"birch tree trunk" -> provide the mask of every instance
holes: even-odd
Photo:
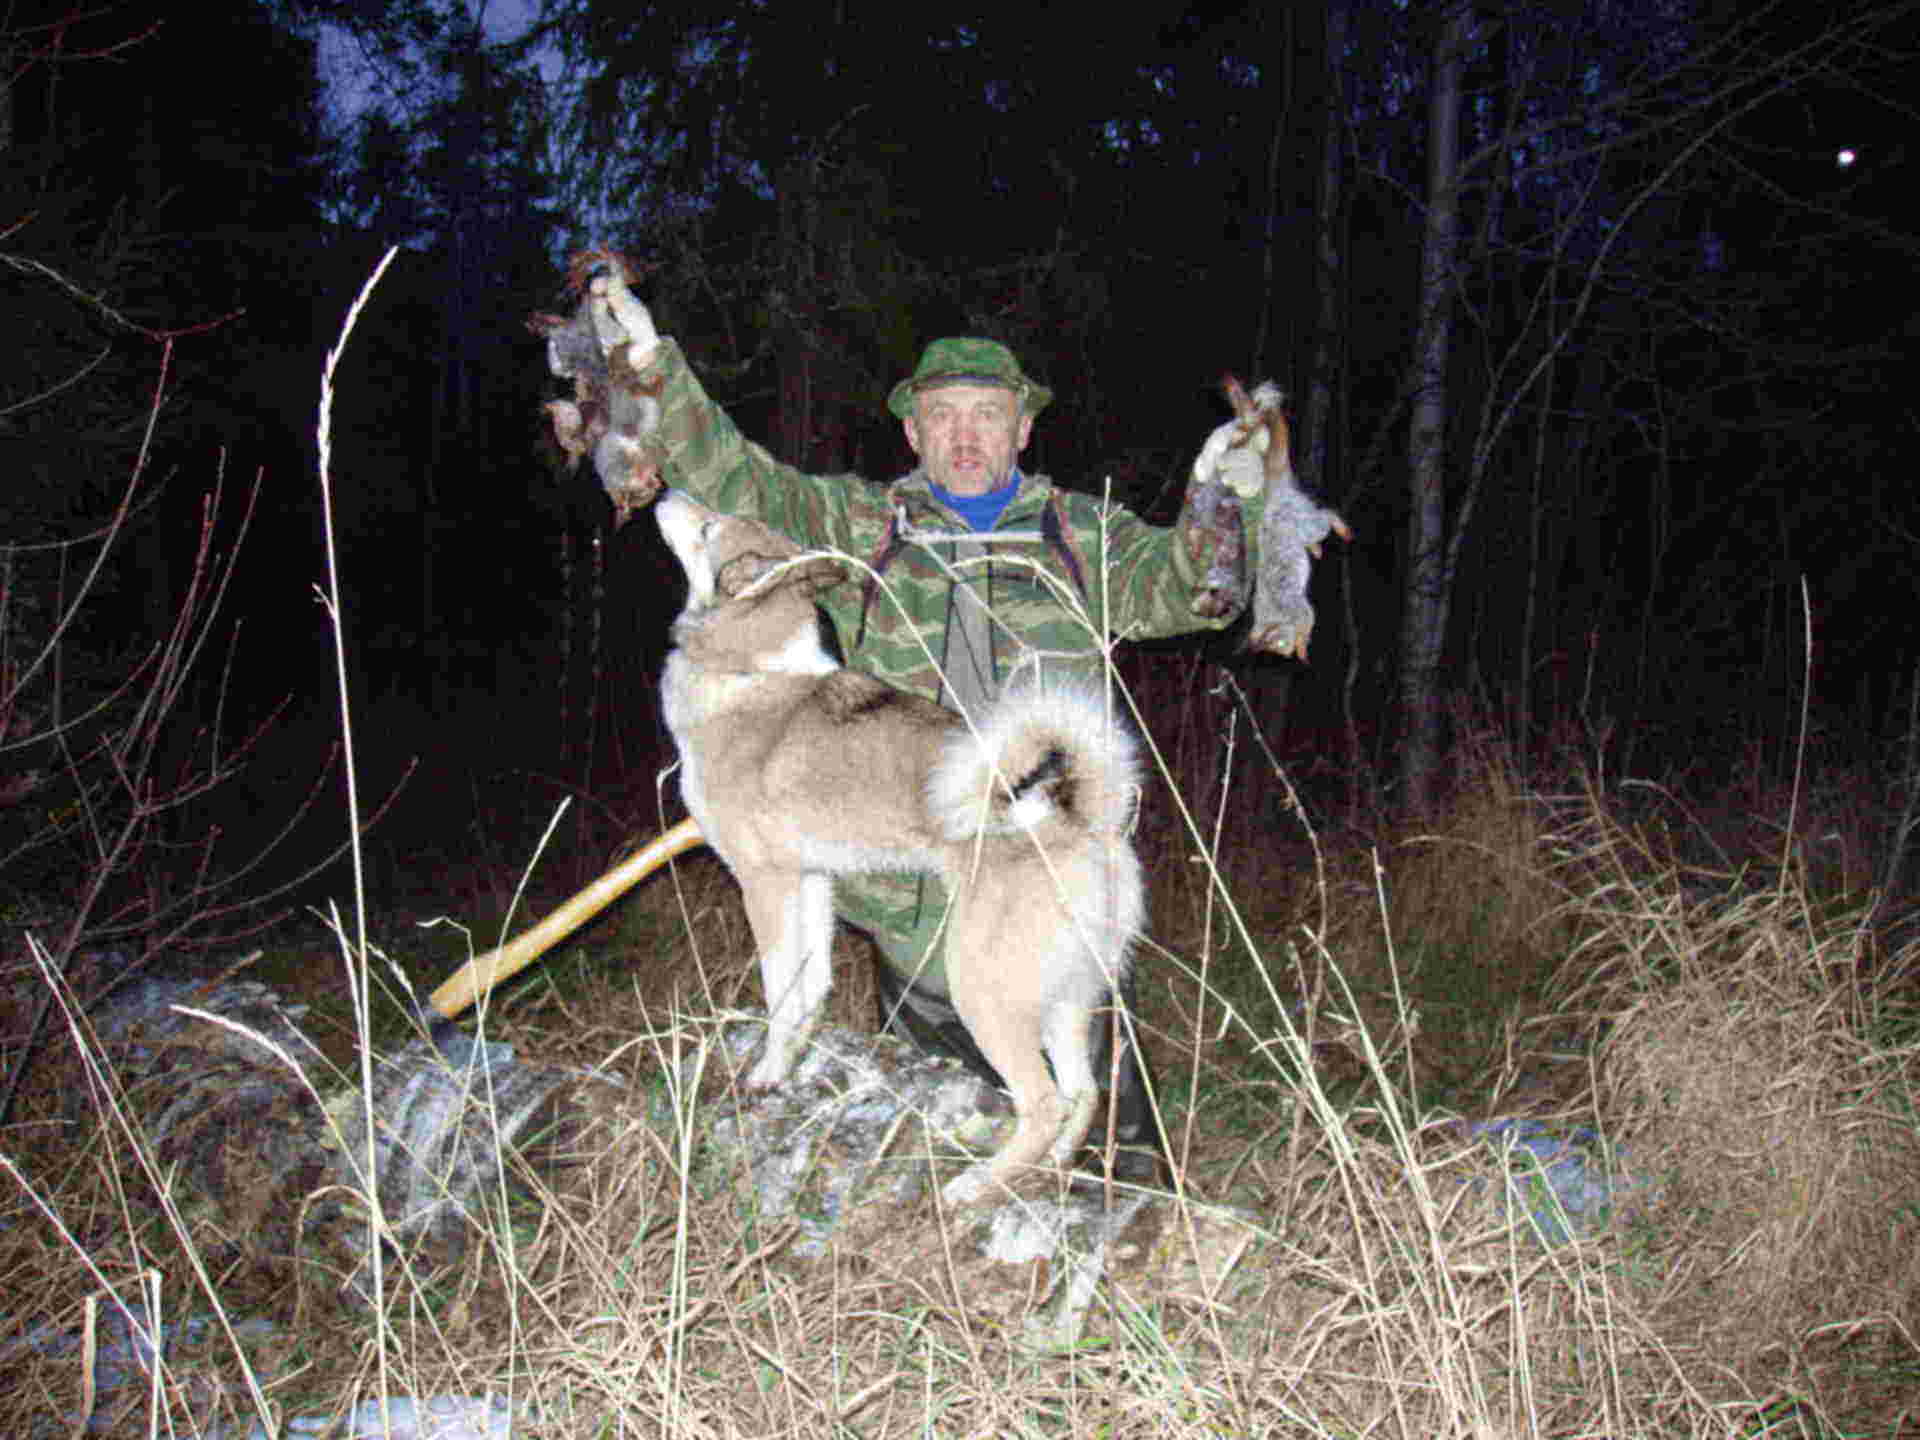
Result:
[[[1429,116],[1427,216],[1423,245],[1418,334],[1414,356],[1409,454],[1410,507],[1401,650],[1402,774],[1405,807],[1411,814],[1424,814],[1431,808],[1441,740],[1439,672],[1451,596],[1452,566],[1446,539],[1445,473],[1448,410],[1447,361],[1452,325],[1452,291],[1459,241],[1457,176],[1463,57],[1471,15],[1463,5],[1450,12],[1441,29],[1435,54]]]

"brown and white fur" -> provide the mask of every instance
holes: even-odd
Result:
[[[719,514],[669,490],[656,505],[661,530],[687,573],[690,590],[663,678],[665,716],[681,753],[681,790],[700,829],[742,885],[770,1010],[767,1044],[747,1083],[769,1089],[786,1079],[822,1007],[830,985],[833,875],[877,871],[937,871],[953,897],[943,940],[952,1001],[981,1051],[1010,1087],[1017,1115],[1015,1134],[993,1158],[958,1175],[942,1192],[947,1204],[968,1205],[1044,1155],[1063,1165],[1085,1140],[1098,1097],[1092,1062],[1095,1010],[1124,977],[1144,913],[1141,873],[1127,836],[1137,793],[1135,746],[1096,691],[1058,682],[1013,686],[976,723],[830,659],[819,642],[813,595],[844,577],[841,568],[754,521]]]

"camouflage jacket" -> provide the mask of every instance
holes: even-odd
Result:
[[[655,440],[667,482],[719,511],[756,517],[800,542],[853,557],[852,582],[822,596],[850,663],[924,697],[947,698],[941,684],[953,635],[956,587],[973,587],[993,617],[992,683],[998,685],[1020,661],[1099,674],[1101,636],[1155,637],[1226,626],[1234,614],[1202,619],[1193,612],[1213,555],[1213,542],[1185,509],[1173,528],[1152,527],[1122,508],[1026,474],[992,532],[975,533],[936,497],[919,469],[883,487],[851,475],[815,476],[779,462],[763,447],[746,439],[700,384],[674,340],[663,338],[640,379],[661,382],[661,414]],[[1244,500],[1244,535],[1258,535],[1263,498]]]

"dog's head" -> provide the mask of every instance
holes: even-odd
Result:
[[[844,567],[827,556],[800,557],[805,553],[800,545],[759,522],[713,511],[677,491],[668,490],[654,507],[663,536],[686,572],[690,588],[688,610],[708,610],[743,600],[750,602],[788,592],[810,602],[815,594],[845,580]]]

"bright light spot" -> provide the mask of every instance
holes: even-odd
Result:
[[[1844,148],[1836,151],[1835,160],[1837,168],[1844,169],[1851,167],[1857,159],[1857,152],[1850,148]]]

